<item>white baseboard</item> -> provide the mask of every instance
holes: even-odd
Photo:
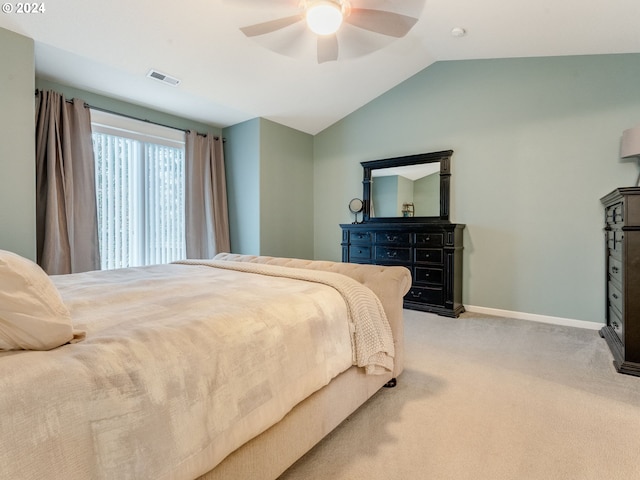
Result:
[[[558,317],[527,313],[475,306],[471,306],[465,305],[465,310],[469,312],[481,313],[484,314],[517,319],[533,321],[558,325],[597,330],[603,327],[605,323],[594,322]]]

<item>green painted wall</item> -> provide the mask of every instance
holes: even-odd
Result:
[[[339,224],[352,221],[347,207],[350,198],[362,196],[362,161],[426,152],[453,149],[452,167],[451,220],[467,225],[464,236],[464,304],[598,322],[602,322],[605,314],[604,275],[603,211],[599,199],[616,187],[634,185],[638,170],[636,163],[619,160],[619,141],[623,130],[640,123],[640,54],[592,56],[443,62],[434,64],[314,137],[315,216],[315,259],[341,259]]]
[[[227,140],[226,145],[227,173],[232,251],[236,253],[304,258],[313,259],[313,136],[264,119],[254,119],[225,129],[223,134]]]
[[[223,129],[223,135],[226,139],[225,148],[225,162],[227,179],[231,250],[235,253],[254,255],[260,255],[260,119],[254,119]]]
[[[313,136],[281,125],[265,119],[261,119],[260,200],[260,214],[261,254],[265,255],[313,259],[314,253],[313,220]]]
[[[35,135],[34,116],[34,41],[28,38],[0,28],[0,226],[0,249],[9,250],[34,260],[36,256],[35,207]]]
[[[439,216],[440,194],[440,177],[439,173],[435,173],[416,180],[414,183],[414,192],[415,216]]]
[[[373,185],[371,191],[371,202],[373,206],[374,217],[393,217],[397,216],[398,191],[398,176],[394,175],[375,177],[373,180]]]
[[[408,203],[414,202],[414,182],[402,176],[398,176],[398,191],[397,204],[396,209],[395,216],[403,216],[403,204]]]

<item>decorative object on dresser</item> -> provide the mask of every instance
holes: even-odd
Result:
[[[607,297],[606,326],[600,330],[600,334],[606,341],[614,357],[614,365],[617,372],[640,376],[640,187],[617,188],[601,199],[605,209],[606,269],[606,287]]]
[[[340,225],[342,229],[342,261],[352,263],[405,266],[411,271],[412,285],[404,300],[404,308],[431,312],[446,316],[456,317],[465,310],[462,301],[462,258],[464,225],[449,222],[449,210],[450,170],[452,150],[363,162],[363,219],[361,223]],[[411,214],[407,214],[409,203]]]
[[[357,224],[358,222],[358,214],[362,212],[363,208],[363,204],[362,200],[358,198],[355,198],[350,201],[349,206],[349,210],[355,215],[355,219],[353,223]]]

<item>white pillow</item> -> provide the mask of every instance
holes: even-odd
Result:
[[[0,350],[50,350],[71,341],[74,337],[70,313],[64,304],[58,291],[46,273],[35,263],[12,252],[0,250]]]

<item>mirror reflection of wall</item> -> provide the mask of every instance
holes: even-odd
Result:
[[[415,207],[415,216],[439,216],[440,200],[440,177],[439,173],[435,173],[416,180],[413,184],[413,195]]]
[[[427,166],[423,166],[425,175],[413,180],[402,175],[385,175],[385,169],[376,172],[372,181],[371,194],[372,212],[374,217],[398,217],[407,216],[405,204],[414,204],[413,216],[440,216],[440,183],[439,164]]]
[[[375,177],[372,190],[372,201],[376,217],[395,217],[401,215],[401,206],[400,183],[406,187],[405,182],[399,181],[404,178],[397,175],[381,176]]]

